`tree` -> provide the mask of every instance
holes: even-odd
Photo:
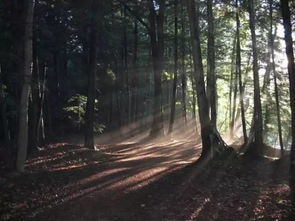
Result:
[[[237,75],[236,77],[237,71],[235,74],[234,71],[235,71],[234,68],[235,67],[234,62],[236,47],[236,34],[235,36],[232,47],[231,62],[230,83],[229,88],[230,86],[229,99],[229,126],[231,139],[233,137],[234,121],[235,117],[236,103],[237,83]]]
[[[210,110],[211,116],[211,123],[213,127],[216,127],[217,115],[216,111],[217,99],[216,83],[215,62],[215,51],[214,26],[213,5],[213,0],[207,0],[207,14],[208,30],[207,53],[207,91]]]
[[[26,10],[24,22],[24,30],[23,45],[24,49],[23,62],[23,80],[21,94],[19,109],[18,129],[17,144],[17,156],[16,167],[17,171],[22,172],[24,171],[24,166],[27,155],[28,137],[28,109],[30,88],[31,84],[32,68],[32,62],[33,28],[34,7],[35,1],[33,0],[26,0],[25,2]]]
[[[239,8],[239,0],[236,0],[236,28],[237,34],[236,32],[237,37],[236,48],[237,53],[236,58],[236,72],[238,76],[239,80],[239,84],[240,100],[241,117],[242,123],[243,135],[244,139],[244,143],[247,143],[247,139],[246,122],[245,116],[244,99],[244,91],[242,83],[241,58],[241,54],[240,35],[240,27]]]
[[[94,113],[95,99],[95,95],[96,87],[95,89],[97,62],[97,15],[98,2],[94,0],[93,0],[91,6],[91,23],[89,39],[89,58],[88,81],[88,92],[86,108],[85,125],[85,141],[84,146],[91,149],[94,149],[94,136],[93,132],[94,122]]]
[[[139,83],[137,66],[138,54],[138,22],[136,18],[134,18],[134,27],[133,36],[134,40],[133,57],[133,61],[132,59],[133,65],[133,69],[132,88],[132,109],[133,119],[135,122],[138,118],[138,114],[139,110],[138,111],[139,101]],[[137,3],[136,1],[136,5],[137,7]]]
[[[286,45],[286,53],[288,60],[288,67],[289,83],[290,95],[291,117],[291,122],[292,140],[290,157],[291,159],[291,188],[293,201],[293,205],[295,205],[295,150],[295,97],[295,72],[294,53],[293,48],[292,29],[290,11],[288,0],[282,0],[280,1],[281,5],[281,7],[284,29],[285,30],[284,34]],[[294,213],[293,216],[295,216]]]
[[[173,82],[172,93],[171,106],[170,121],[169,128],[169,132],[170,134],[173,130],[173,127],[175,118],[175,114],[176,96],[177,83],[178,75],[178,0],[175,0],[174,2],[175,6],[174,13],[175,13],[174,22],[174,69]]]
[[[291,117],[291,128],[293,136],[292,135],[291,156],[291,161],[292,165],[295,165],[295,135],[294,137],[295,129],[295,72],[294,55],[293,46],[292,31],[290,11],[289,5],[287,0],[281,0],[281,6],[283,21],[283,23],[285,31],[284,36],[285,36],[286,48],[286,52],[288,60],[288,71],[290,86],[290,95]]]
[[[160,0],[156,1],[150,0],[149,5],[150,12],[149,17],[150,29],[151,47],[153,64],[154,78],[154,94],[153,113],[153,117],[152,128],[150,134],[152,136],[160,136],[164,134],[164,129],[162,107],[162,82],[161,84],[162,79],[164,52],[164,17],[166,5],[166,0]]]
[[[225,150],[227,146],[222,139],[219,134],[217,130],[212,125],[210,121],[209,112],[209,105],[208,100],[206,95],[204,77],[204,71],[202,61],[202,56],[200,39],[199,20],[199,1],[196,5],[194,0],[186,0],[187,9],[189,18],[191,39],[193,59],[195,84],[196,90],[199,115],[200,124],[201,128],[201,136],[203,148],[201,157],[203,158],[209,155],[208,154]]]
[[[284,150],[283,141],[282,131],[281,122],[280,103],[279,100],[279,92],[277,80],[277,76],[275,60],[274,48],[274,44],[273,25],[273,0],[269,0],[269,13],[270,25],[269,36],[271,55],[271,62],[272,70],[274,78],[275,96],[276,106],[276,110],[277,120],[278,126],[277,124],[278,130],[279,140],[281,151],[283,151]]]
[[[5,99],[3,87],[2,78],[2,69],[0,64],[0,95],[1,113],[1,121],[3,129],[5,145],[8,147],[8,146],[10,142],[10,138],[8,126],[8,122],[6,117],[7,113],[7,111]]]
[[[42,116],[43,103],[42,99],[43,95],[42,86],[42,78],[43,66],[42,61],[40,61],[38,48],[39,48],[38,42],[39,34],[40,30],[38,28],[39,16],[38,9],[39,5],[39,1],[35,0],[34,24],[33,27],[33,65],[31,85],[31,98],[29,106],[29,139],[28,146],[29,144],[28,151],[36,150],[36,149],[40,144],[39,133],[40,135],[40,125],[39,123]]]
[[[249,0],[248,2],[248,6],[250,23],[250,27],[252,44],[253,64],[253,68],[254,90],[254,104],[253,121],[251,130],[252,136],[249,138],[247,146],[248,146],[248,153],[252,154],[257,155],[261,154],[263,145],[263,127],[262,112],[260,94],[259,74],[258,61],[257,46],[255,28],[255,7],[254,0]]]
[[[183,4],[181,4],[181,78],[182,96],[182,116],[186,124],[187,122],[187,115],[186,100],[187,80],[185,64],[186,48],[186,36],[185,27],[186,29],[185,22],[186,22]]]
[[[29,147],[29,151],[34,149],[37,148],[38,144],[38,139],[37,135],[38,127],[38,117],[39,119],[38,113],[40,108],[39,103],[40,90],[39,79],[39,60],[37,55],[36,44],[36,40],[34,40],[36,35],[36,33],[34,34],[33,45],[33,67],[32,74],[31,95],[31,100],[29,108],[30,108],[29,119]]]

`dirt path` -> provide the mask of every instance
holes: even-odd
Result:
[[[224,220],[228,221],[247,220],[287,220],[291,209],[289,196],[290,192],[288,181],[289,174],[288,169],[289,164],[285,158],[280,161],[261,159],[245,159],[237,157],[233,157],[217,160],[205,166],[195,164],[201,151],[200,146],[193,142],[184,139],[167,141],[129,142],[98,146],[100,151],[87,150],[75,145],[60,143],[49,145],[31,157],[27,164],[28,173],[17,177],[7,178],[7,183],[0,184],[0,220],[42,220],[46,221],[55,220],[71,221],[90,220],[125,221],[140,220],[146,221],[171,220],[179,221],[186,220]]]
[[[159,201],[160,192],[154,192],[146,191],[146,187],[175,170],[182,168],[198,159],[200,151],[199,146],[192,142],[183,140],[174,140],[173,141],[146,143],[122,143],[110,146],[100,147],[106,152],[111,154],[113,161],[109,163],[101,165],[94,165],[91,169],[92,173],[89,175],[89,168],[85,168],[86,177],[83,173],[83,169],[78,173],[82,175],[82,178],[75,181],[71,182],[63,188],[65,192],[69,193],[60,197],[56,202],[56,206],[50,210],[37,216],[35,220],[150,220],[147,213],[148,202],[155,200]]]

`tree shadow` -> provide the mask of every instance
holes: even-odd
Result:
[[[54,207],[77,201],[82,200],[86,197],[98,196],[98,198],[109,194],[114,195],[123,195],[140,189],[151,184],[167,174],[186,165],[194,160],[198,158],[198,148],[194,145],[188,142],[184,144],[180,142],[158,144],[154,143],[150,145],[145,144],[133,143],[125,145],[111,145],[107,151],[112,153],[106,162],[102,163],[93,156],[98,151],[89,150],[73,145],[61,144],[51,145],[35,155],[28,161],[27,165],[28,173],[15,178],[12,182],[17,184],[2,190],[10,192],[17,186],[23,192],[21,196],[14,200],[15,204],[21,205],[30,201],[35,197],[37,202],[29,202],[30,205],[18,214],[24,216],[33,216],[41,212],[46,208]],[[161,152],[161,148],[166,150]]]
[[[170,140],[162,141],[154,140],[149,142],[145,141],[136,143],[131,143],[106,146],[105,150],[110,158],[104,163],[98,162],[92,155],[97,152],[84,149],[80,147],[63,145],[44,152],[41,156],[36,156],[30,161],[39,164],[38,160],[46,159],[50,152],[53,157],[61,153],[76,152],[70,156],[79,159],[81,155],[86,154],[82,158],[83,166],[74,168],[62,169],[59,163],[69,159],[74,164],[80,163],[67,155],[44,163],[47,167],[39,167],[31,173],[19,178],[20,190],[24,192],[23,197],[18,199],[19,203],[41,196],[41,202],[30,205],[26,210],[14,217],[18,218],[25,217],[30,220],[168,220],[247,220],[261,216],[272,218],[266,215],[273,204],[276,209],[285,209],[281,202],[277,202],[279,197],[286,198],[285,186],[280,186],[288,173],[284,164],[275,161],[241,158],[234,154],[223,156],[218,159],[211,160],[207,159],[198,160],[200,153],[200,146],[188,140]],[[8,191],[13,191],[17,186],[12,186]],[[261,209],[267,204],[267,209]],[[267,192],[274,193],[273,197]],[[267,199],[270,203],[266,203]]]

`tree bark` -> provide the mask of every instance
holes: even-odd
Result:
[[[39,59],[37,53],[37,45],[36,36],[37,34],[35,29],[33,32],[34,37],[33,38],[33,68],[32,73],[31,92],[31,96],[29,119],[29,144],[28,151],[32,151],[36,149],[38,145],[38,138],[37,134],[38,126],[38,121],[39,117],[38,115],[40,107],[40,92],[39,67],[40,67],[39,63]],[[39,19],[35,16],[34,20],[38,20]],[[38,1],[36,1],[36,6],[38,3]]]
[[[4,94],[2,78],[2,68],[0,64],[0,97],[1,113],[2,123],[3,127],[2,127],[4,135],[4,139],[6,147],[6,149],[9,145],[10,141],[10,137],[8,123],[6,114],[7,114],[5,97]]]
[[[291,124],[292,140],[290,157],[291,159],[291,188],[293,205],[295,206],[295,151],[295,72],[294,53],[293,48],[292,29],[290,11],[288,0],[281,0],[280,2],[281,4],[281,8],[283,20],[284,30],[285,30],[284,35],[285,40],[286,44],[286,52],[288,60],[288,71],[289,79],[290,95],[291,117]],[[293,213],[293,219],[295,216],[294,211]]]
[[[164,48],[164,15],[166,6],[165,5],[166,0],[161,0],[157,1],[159,9],[157,14],[155,7],[154,0],[150,0],[150,13],[149,17],[150,27],[150,33],[152,53],[153,66],[154,76],[154,94],[153,113],[153,117],[152,128],[150,134],[152,136],[160,136],[164,135],[163,113],[162,110],[162,74],[163,70]]]
[[[198,104],[199,118],[201,129],[201,135],[202,143],[203,147],[201,157],[203,158],[208,156],[208,154],[225,150],[227,146],[222,139],[219,134],[215,127],[214,129],[210,123],[209,110],[209,105],[208,100],[206,95],[204,77],[204,71],[202,61],[201,44],[200,40],[199,21],[199,1],[196,6],[194,0],[186,0],[188,14],[189,18],[191,37],[193,58],[194,64],[194,76],[196,83],[197,102]],[[197,5],[197,11],[195,10]]]
[[[138,23],[136,19],[134,21],[134,33],[133,31],[134,39],[133,58],[133,77],[132,86],[133,90],[132,97],[132,109],[133,121],[137,121],[138,117],[138,113],[139,97],[139,83],[137,66],[138,54]]]
[[[216,109],[217,101],[216,81],[215,64],[215,45],[214,30],[214,26],[213,5],[213,0],[207,0],[207,13],[208,31],[207,52],[207,92],[210,110],[211,118],[211,123],[213,127],[216,127],[217,117],[217,112],[216,114],[217,108]]]
[[[236,0],[236,19],[237,37],[237,42],[236,49],[237,47],[236,66],[236,72],[238,73],[239,81],[240,102],[241,117],[243,134],[244,139],[244,143],[247,143],[247,139],[246,122],[245,116],[244,99],[244,91],[242,83],[241,63],[241,54],[240,35],[240,27],[239,8],[239,0]]]
[[[229,122],[230,136],[232,139],[233,135],[233,131],[234,125],[232,120],[234,113],[233,109],[236,109],[234,108],[233,107],[233,95],[234,71],[234,61],[236,48],[236,35],[235,35],[232,48],[231,63],[231,67],[230,84],[229,101]]]
[[[170,120],[169,129],[169,133],[172,133],[173,129],[174,122],[175,118],[175,114],[176,96],[177,87],[178,71],[178,0],[174,0],[174,7],[175,7],[174,11],[175,15],[174,20],[174,71],[173,86],[172,90],[171,107]]]
[[[186,42],[185,35],[185,23],[184,8],[182,3],[181,6],[181,42],[182,40],[181,49],[182,49],[181,54],[181,77],[182,95],[182,116],[184,120],[185,123],[187,123],[187,115],[186,100],[187,82],[186,72],[185,63],[185,58],[186,50],[185,46]]]
[[[276,111],[278,124],[278,128],[279,140],[281,151],[285,150],[284,149],[282,133],[281,121],[280,106],[279,97],[279,93],[277,81],[277,76],[275,60],[274,49],[274,35],[272,34],[273,30],[273,0],[269,0],[269,8],[270,28],[270,45],[272,64],[272,69],[274,77],[275,94],[276,106]]]
[[[192,118],[195,122],[196,120],[196,93],[195,88],[196,88],[194,76],[193,77],[194,73],[194,67],[192,58],[192,54],[190,54],[190,78],[192,86],[192,96],[193,94],[192,101],[192,107],[193,105],[192,109],[193,113],[192,114]]]
[[[123,75],[122,88],[124,96],[122,101],[123,101],[122,105],[124,108],[124,113],[122,121],[126,124],[130,123],[131,117],[131,95],[129,77],[128,57],[128,50],[127,31],[127,23],[126,14],[126,10],[125,6],[122,10],[122,20],[123,25],[122,42],[122,63],[123,63],[122,67]]]
[[[31,84],[32,68],[32,63],[33,29],[34,6],[35,2],[34,0],[26,0],[25,3],[26,7],[25,24],[24,23],[25,29],[23,41],[24,43],[23,72],[24,77],[22,86],[20,103],[19,108],[19,112],[17,144],[17,153],[16,168],[18,172],[23,172],[26,159],[27,155],[28,137],[28,109],[30,88]]]
[[[255,23],[255,9],[254,0],[249,0],[248,2],[250,25],[251,36],[252,44],[253,64],[253,68],[254,90],[254,115],[253,117],[255,124],[252,124],[252,128],[251,129],[252,134],[251,139],[248,140],[248,153],[255,155],[258,155],[262,153],[263,143],[263,127],[262,112],[260,94],[259,74],[258,65],[258,59],[256,42]]]
[[[90,45],[89,52],[89,60],[88,83],[88,92],[86,108],[85,119],[85,137],[84,146],[87,148],[93,149],[95,148],[94,143],[94,134],[93,130],[94,124],[94,113],[95,101],[96,73],[97,51],[97,20],[96,16],[97,10],[97,3],[93,0],[92,5],[92,11],[91,9],[92,17],[89,44]]]

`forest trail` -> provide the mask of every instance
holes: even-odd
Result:
[[[149,194],[139,199],[134,199],[135,195],[153,183],[175,170],[180,169],[190,164],[198,159],[201,151],[201,146],[192,141],[182,140],[147,141],[143,140],[139,142],[122,142],[109,145],[98,145],[97,147],[101,151],[96,151],[90,150],[66,143],[59,143],[46,146],[40,151],[32,156],[27,163],[27,169],[26,180],[21,187],[14,185],[7,186],[11,189],[16,187],[18,192],[21,192],[21,197],[15,200],[12,206],[18,212],[20,216],[26,216],[30,219],[43,220],[118,220],[122,220],[122,215],[127,220],[132,220],[132,210],[136,213],[141,210],[145,210],[146,204],[146,197],[151,198],[153,194]],[[17,177],[15,182],[23,182],[22,177]],[[5,196],[0,200],[5,202]],[[31,189],[33,192],[26,192]],[[7,215],[9,220],[11,215]],[[10,197],[7,193],[6,197]]]
[[[206,165],[204,170],[197,169],[193,162],[197,161],[201,151],[201,146],[194,142],[184,139],[174,140],[162,140],[132,142],[128,141],[112,144],[97,146],[100,151],[89,150],[76,145],[71,145],[67,143],[60,143],[49,145],[34,155],[27,163],[27,174],[7,179],[12,184],[6,185],[0,197],[1,211],[1,220],[71,220],[75,221],[84,220],[195,220],[256,220],[260,218],[266,218],[263,220],[286,220],[290,209],[287,161],[256,160],[242,159],[225,159]],[[11,205],[3,204],[12,201]]]
[[[154,200],[160,200],[159,195],[161,191],[157,192],[151,192],[147,190],[150,185],[168,174],[189,164],[197,160],[200,154],[200,150],[201,146],[191,141],[179,140],[167,140],[169,141],[143,142],[136,143],[126,142],[111,145],[101,146],[101,150],[108,154],[112,157],[112,161],[101,167],[93,168],[93,174],[68,185],[64,188],[73,188],[70,195],[65,197],[61,205],[50,210],[36,217],[36,220],[146,220],[151,220],[146,214],[145,216],[147,204]]]

